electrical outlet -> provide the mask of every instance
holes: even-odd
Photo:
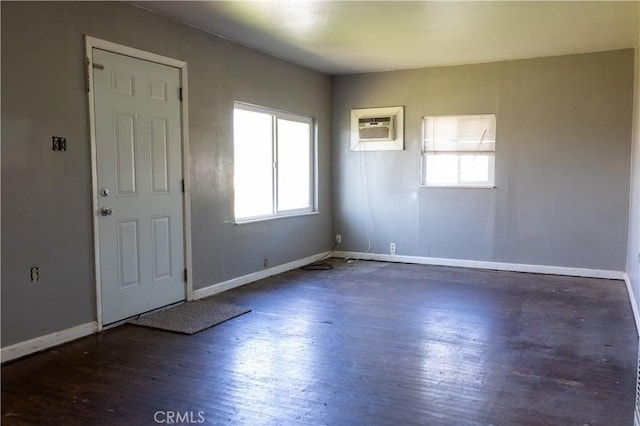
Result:
[[[390,254],[394,255],[395,253],[396,255],[396,244],[392,242],[390,244]]]
[[[264,268],[268,268],[269,264],[269,260],[268,258],[264,258],[263,262],[263,266]]]
[[[336,234],[335,238],[335,242],[338,244],[341,244],[342,237],[341,234]]]
[[[30,279],[32,283],[35,283],[39,281],[39,268],[35,266],[30,269]]]

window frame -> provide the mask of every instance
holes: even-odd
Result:
[[[236,193],[235,188],[235,128],[233,132],[234,162],[234,181],[233,208],[234,224],[240,224],[257,222],[290,217],[318,214],[317,205],[317,121],[314,117],[246,103],[235,101],[233,111],[233,129],[235,125],[235,113],[236,109],[265,114],[271,116],[272,186],[272,213],[268,214],[243,217],[236,217],[235,204]],[[309,154],[309,188],[308,193],[309,207],[281,210],[278,206],[278,119],[308,124],[309,130],[308,150]]]
[[[494,113],[481,113],[479,114],[455,114],[449,115],[427,116],[422,116],[422,135],[420,155],[420,187],[425,188],[461,188],[484,189],[492,189],[496,188],[495,181],[495,147],[497,136],[491,142],[483,143],[479,140],[459,142],[438,142],[434,140],[427,142],[427,120],[432,119],[436,120],[440,118],[493,116],[494,124],[494,132],[497,133],[497,115]],[[456,156],[458,164],[457,171],[457,182],[441,183],[427,182],[427,156],[447,155]],[[478,155],[486,156],[489,162],[488,167],[488,179],[485,181],[460,181],[460,176],[462,172],[460,164],[462,158],[466,156],[475,156]]]

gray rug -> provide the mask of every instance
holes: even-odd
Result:
[[[217,302],[212,300],[203,299],[197,301],[187,302],[174,307],[144,315],[134,320],[128,321],[131,324],[191,335],[219,324],[244,314],[250,312],[251,310],[241,306],[232,304]]]

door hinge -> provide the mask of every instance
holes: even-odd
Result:
[[[182,179],[181,183],[181,187],[183,194],[185,191],[185,181],[186,180]]]
[[[92,64],[90,59],[87,56],[85,65],[86,71],[86,88],[87,92],[90,92],[91,86],[91,69],[94,68],[101,70],[105,69],[104,68],[104,65],[95,63]]]
[[[181,86],[179,89],[179,101],[182,102],[183,100],[183,90]]]
[[[91,62],[89,58],[87,56],[85,64],[85,74],[86,92],[90,92],[91,85],[90,82]]]
[[[184,281],[187,282],[188,282],[188,273],[186,267],[184,270]]]

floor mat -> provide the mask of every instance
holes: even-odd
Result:
[[[238,305],[218,302],[212,299],[210,300],[205,299],[189,302],[167,309],[146,314],[128,322],[131,324],[179,333],[191,335],[199,332],[249,312],[252,310]]]

